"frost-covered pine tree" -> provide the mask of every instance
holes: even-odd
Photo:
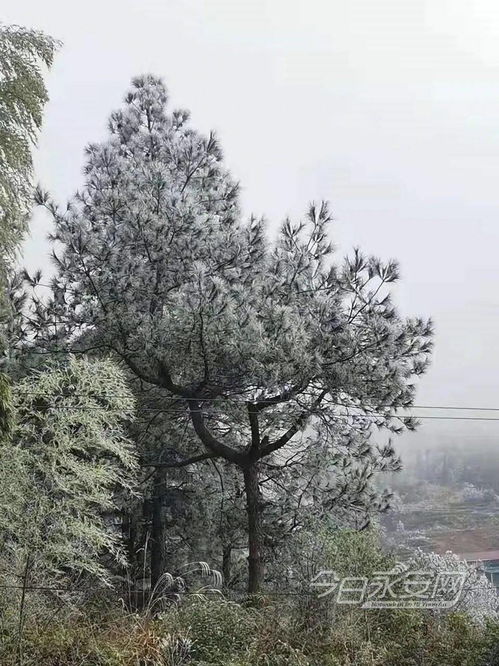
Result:
[[[364,256],[358,249],[346,260],[337,262],[330,240],[330,212],[327,204],[311,205],[302,221],[285,220],[273,241],[266,236],[264,220],[241,221],[236,186],[223,166],[221,152],[215,136],[203,137],[190,127],[186,111],[167,112],[167,90],[158,78],[147,76],[136,79],[122,109],[111,116],[107,140],[88,146],[84,187],[64,210],[58,210],[41,191],[38,200],[52,210],[55,218],[54,258],[58,268],[52,302],[46,307],[35,303],[36,331],[39,341],[110,351],[123,360],[142,386],[154,389],[155,405],[183,410],[200,445],[193,460],[222,458],[242,473],[246,497],[249,558],[249,592],[257,592],[264,578],[261,479],[262,464],[283,465],[296,441],[311,430],[307,446],[323,452],[325,467],[335,463],[327,444],[347,425],[365,424],[399,432],[415,423],[396,412],[413,404],[416,377],[427,368],[431,344],[431,323],[418,318],[402,318],[392,304],[388,287],[398,279],[397,263]],[[367,441],[364,454],[369,457],[373,450]]]

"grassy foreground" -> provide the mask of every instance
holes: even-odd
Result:
[[[200,599],[173,606],[160,615],[97,612],[95,607],[61,619],[57,617],[30,624],[25,633],[22,658],[25,665],[72,666],[258,666],[483,666],[499,663],[499,624],[475,625],[465,615],[453,614],[439,619],[423,611],[368,611],[318,608],[318,601],[289,604],[261,599],[262,605],[257,609],[219,599]],[[13,666],[19,663],[16,641],[4,633],[1,640],[0,659],[1,666]]]

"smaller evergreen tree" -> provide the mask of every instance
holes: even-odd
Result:
[[[43,109],[48,99],[47,90],[43,79],[42,66],[50,67],[59,42],[41,32],[17,26],[0,26],[0,254],[10,254],[17,246],[22,234],[26,229],[26,221],[31,202],[32,174],[33,167],[31,149],[36,140],[41,126]]]
[[[116,561],[124,562],[117,529],[113,528],[109,517],[116,513],[116,493],[121,490],[131,492],[135,484],[136,458],[132,445],[125,436],[125,422],[132,418],[134,403],[120,370],[109,361],[71,360],[62,367],[55,366],[26,378],[13,387],[14,418],[13,431],[0,445],[0,578],[4,584],[23,588],[23,594],[32,586],[67,588],[75,575],[90,577],[95,583],[109,584],[110,575],[101,558],[107,553]]]

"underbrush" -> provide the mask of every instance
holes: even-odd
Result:
[[[326,622],[319,608],[260,599],[259,608],[217,599],[196,599],[173,606],[154,619],[147,614],[130,614],[123,612],[97,612],[96,608],[54,621],[31,623],[26,627],[23,648],[23,666],[324,666],[499,666],[499,624],[491,623],[481,627],[470,621],[465,615],[451,614],[439,619],[427,612],[408,610],[371,611],[336,609]],[[17,644],[6,632],[0,646],[0,663],[4,666],[18,666]]]
[[[54,597],[41,590],[29,593],[24,608],[26,622],[19,632],[20,598],[18,591],[6,590],[0,594],[0,666],[176,666],[499,666],[499,617],[492,607],[488,588],[465,590],[458,612],[451,612],[394,608],[364,610],[358,606],[339,604],[333,595],[318,596],[311,592],[310,582],[319,566],[337,571],[340,575],[369,576],[374,571],[392,571],[395,561],[383,551],[375,533],[343,531],[318,536],[321,557],[308,558],[305,547],[314,543],[310,537],[299,542],[290,561],[303,565],[303,570],[295,565],[294,576],[279,580],[277,570],[274,579],[282,592],[250,599],[242,595],[240,602],[230,601],[208,585],[199,588],[180,586],[178,593],[153,594],[147,605],[147,592],[135,601],[146,605],[139,613],[126,611],[132,597],[125,603],[114,588],[95,596],[83,593]],[[445,559],[445,568],[454,561]],[[287,570],[285,561],[280,571]]]

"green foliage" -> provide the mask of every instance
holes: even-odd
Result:
[[[124,433],[125,421],[133,415],[133,400],[120,371],[109,361],[93,361],[70,359],[68,363],[29,376],[14,387],[13,394],[15,418],[12,435],[0,445],[0,504],[1,576],[3,584],[28,579],[30,585],[65,586],[71,573],[92,575],[102,582],[108,582],[108,572],[99,558],[106,551],[118,560],[122,559],[116,530],[110,529],[109,518],[116,512],[115,495],[118,490],[129,492],[133,486],[136,467],[134,450]]]
[[[43,67],[50,67],[58,42],[41,32],[17,26],[4,26],[0,24],[0,326],[0,355],[4,353],[6,345],[5,325],[10,318],[14,309],[7,294],[10,270],[13,258],[27,228],[28,215],[31,207],[33,166],[31,150],[36,141],[42,122],[42,112],[48,97],[43,77]],[[3,379],[0,378],[0,432],[5,429],[5,418],[8,405],[3,398]]]
[[[176,634],[168,630],[164,623],[155,622],[146,617],[117,615],[111,618],[97,616],[91,617],[81,614],[70,617],[65,617],[53,624],[33,627],[26,633],[26,651],[25,666],[182,666],[193,663],[189,657],[191,643],[186,636]],[[12,645],[4,642],[0,647],[0,659],[3,666],[18,666]]]
[[[12,400],[10,384],[7,377],[4,374],[0,373],[0,438],[5,437],[10,432],[12,425]]]
[[[31,625],[26,632],[26,666],[78,666],[82,665],[103,666],[234,666],[422,666],[493,666],[497,663],[497,647],[499,643],[499,624],[490,623],[480,629],[464,615],[452,613],[439,621],[423,611],[401,610],[379,613],[351,610],[337,617],[327,633],[309,631],[300,626],[290,609],[274,603],[258,611],[222,599],[212,600],[197,599],[178,606],[174,605],[159,618],[153,619],[146,615],[102,614],[85,612],[61,617],[55,622]],[[0,641],[0,660],[3,666],[12,666],[16,663],[12,643],[8,639]]]
[[[374,528],[361,531],[350,529],[340,529],[330,530],[323,528],[322,535],[324,546],[323,557],[326,565],[333,569],[341,576],[345,575],[352,576],[368,576],[376,571],[387,570],[394,563],[393,558],[381,547],[379,532]]]
[[[175,616],[175,620],[179,629],[189,628],[192,636],[196,636],[192,654],[198,659],[217,663],[229,655],[239,655],[244,653],[258,629],[258,613],[252,609],[244,609],[240,605],[222,600],[206,600],[192,602],[181,606]]]
[[[491,660],[498,638],[499,624],[489,624],[482,630],[465,615],[451,614],[439,620],[428,613],[414,610],[400,610],[376,613],[357,611],[341,619],[332,633],[330,648],[336,659],[330,663],[345,666],[414,666],[421,664],[428,666],[486,666],[497,663]]]
[[[31,197],[32,159],[31,150],[41,126],[43,108],[48,99],[48,94],[43,79],[42,66],[50,67],[58,42],[40,31],[32,30],[17,26],[0,26],[0,252],[9,254],[16,247],[25,228],[27,214]]]

